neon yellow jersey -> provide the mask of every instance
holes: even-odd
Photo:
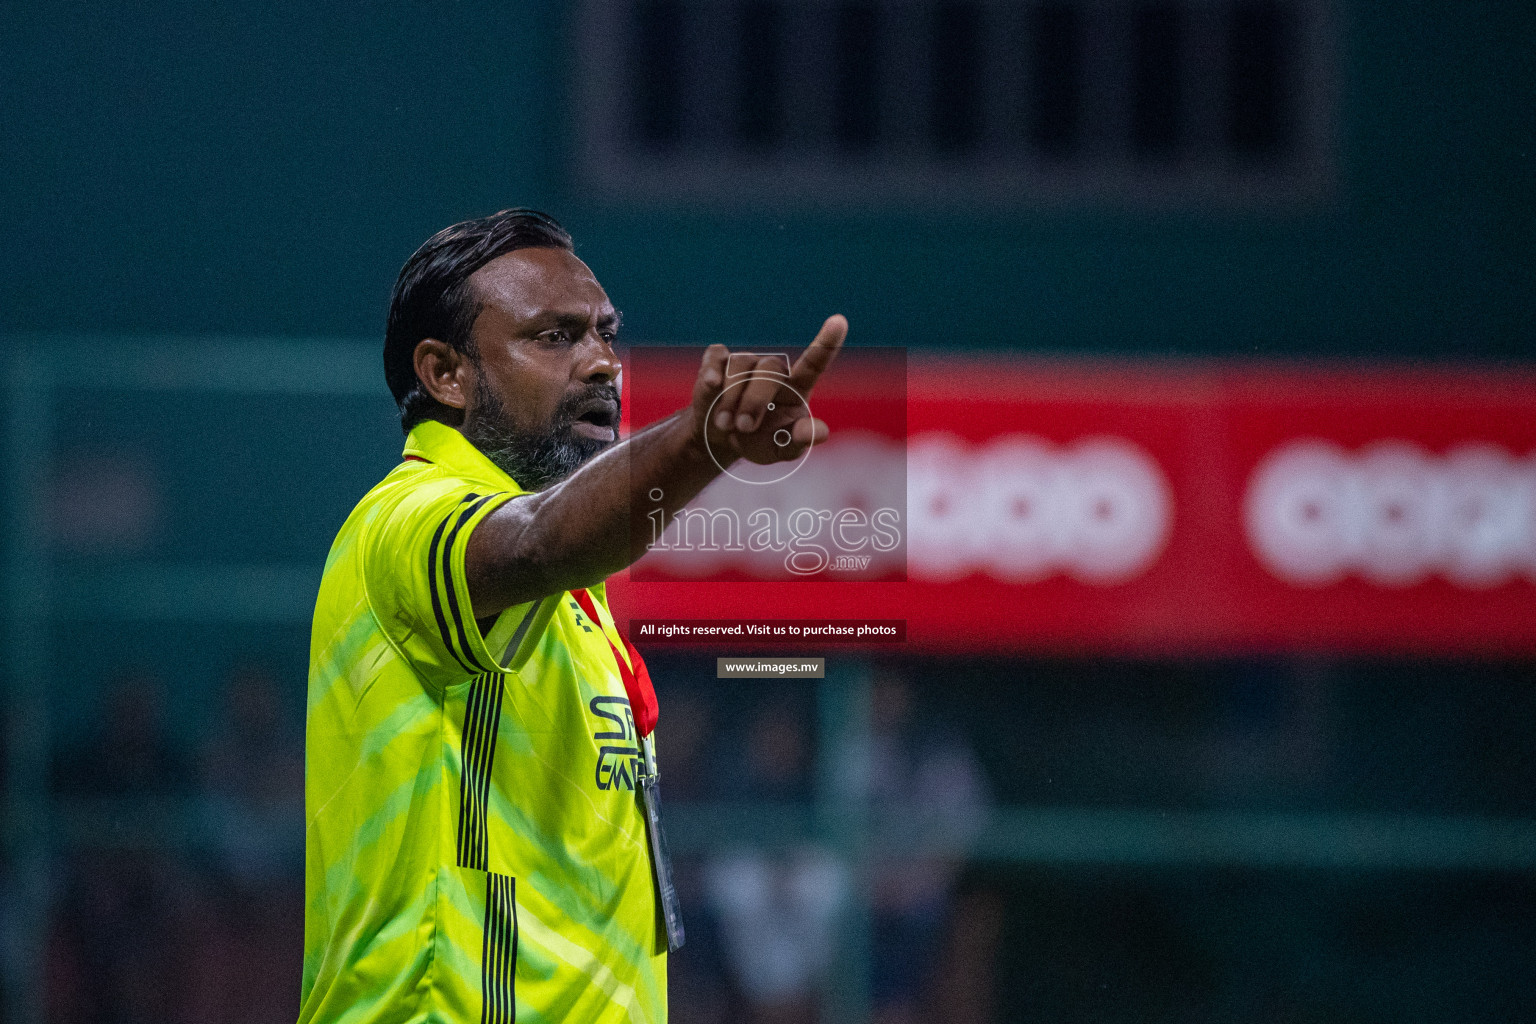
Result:
[[[663,1022],[666,1017],[666,948],[658,917],[644,818],[634,790],[640,747],[606,632],[617,638],[602,586],[591,588],[601,622],[592,623],[568,592],[505,610],[484,635],[472,615],[464,572],[464,552],[477,523],[521,489],[452,428],[429,420],[410,432],[403,461],[361,501],[342,527],[327,560],[314,618],[310,662],[306,758],[306,913],[300,1024],[384,1022]]]

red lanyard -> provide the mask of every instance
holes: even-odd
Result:
[[[620,635],[629,659],[628,663],[603,628],[594,603],[586,589],[579,589],[570,593],[607,641],[613,654],[631,706],[631,711],[640,737],[647,737],[654,730],[658,717],[658,703],[648,670],[640,654],[628,640]]]

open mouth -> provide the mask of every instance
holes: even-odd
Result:
[[[617,403],[610,400],[596,399],[583,404],[577,411],[573,425],[584,433],[598,437],[614,437],[619,421],[619,409]]]

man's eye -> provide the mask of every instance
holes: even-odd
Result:
[[[610,330],[600,332],[600,336],[610,345],[616,341],[617,337],[617,331]]]
[[[569,336],[567,332],[563,330],[553,330],[544,333],[542,336],[545,341],[550,344],[565,344],[569,342]]]

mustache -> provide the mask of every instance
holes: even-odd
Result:
[[[554,421],[559,427],[566,427],[573,424],[580,409],[590,403],[596,401],[612,402],[615,407],[615,429],[622,414],[622,399],[619,389],[611,382],[586,384],[580,391],[569,394],[562,400],[555,412]]]

